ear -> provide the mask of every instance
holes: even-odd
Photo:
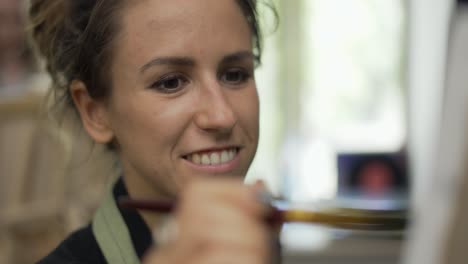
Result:
[[[114,135],[113,130],[111,129],[107,105],[102,101],[94,100],[89,94],[85,84],[81,81],[73,80],[70,86],[70,93],[77,110],[78,110],[83,126],[92,139],[98,143],[109,143],[113,139]]]

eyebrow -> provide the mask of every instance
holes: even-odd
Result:
[[[240,51],[226,56],[222,59],[221,64],[227,64],[240,61],[247,59],[253,59],[255,58],[254,54],[250,51]]]
[[[190,67],[196,65],[195,60],[189,57],[160,57],[151,60],[140,68],[140,73],[142,73],[148,69],[154,66],[160,65],[183,66]],[[254,54],[250,51],[240,51],[225,56],[221,61],[221,64],[227,64],[244,60],[249,59],[255,58]]]
[[[156,58],[150,61],[144,65],[140,68],[140,72],[142,73],[148,69],[154,66],[161,65],[166,65],[187,66],[194,66],[196,62],[192,59],[188,57],[159,57],[161,58]]]

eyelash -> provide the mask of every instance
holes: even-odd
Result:
[[[252,75],[248,70],[241,68],[231,68],[222,72],[222,74],[217,78],[221,79],[219,80],[229,85],[240,85],[248,81],[252,76]],[[225,74],[229,74],[232,73],[240,74],[240,80],[230,83],[230,81],[224,80],[222,79],[227,75]]]
[[[182,74],[178,73],[174,73],[163,76],[149,87],[160,92],[169,94],[179,92],[188,82],[189,84],[189,79]],[[221,82],[231,86],[236,86],[241,85],[247,82],[251,78],[253,74],[249,71],[245,69],[241,68],[231,68],[224,70],[219,74],[218,78]],[[230,81],[226,79],[227,75],[232,73],[239,74],[240,79],[236,81]],[[177,81],[177,88],[168,88],[163,86],[173,81]]]
[[[157,90],[163,93],[174,93],[182,89],[189,81],[184,75],[175,73],[176,74],[169,74],[165,76],[164,76],[154,83],[149,87]],[[178,81],[177,86],[176,88],[166,88],[162,86],[172,81]]]

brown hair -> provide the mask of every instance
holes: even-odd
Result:
[[[97,99],[106,97],[110,92],[106,70],[111,63],[113,47],[112,49],[113,40],[118,32],[118,20],[116,16],[125,1],[107,0],[82,0],[78,1],[64,0],[32,0],[29,13],[31,28],[31,35],[40,56],[44,57],[47,69],[52,79],[53,91],[57,94],[64,97],[68,105],[72,105],[71,97],[68,92],[68,86],[72,80],[82,80],[86,85],[90,96]]]
[[[80,80],[84,82],[91,97],[98,99],[105,99],[110,93],[112,84],[109,84],[108,71],[112,62],[113,42],[119,30],[119,13],[123,8],[126,1],[110,0],[31,0],[31,5],[29,10],[30,26],[30,33],[38,55],[45,59],[46,68],[52,79],[53,92],[62,98],[67,106],[73,105],[68,89],[72,80]],[[262,47],[256,5],[258,0],[236,0],[250,26],[254,42],[253,50],[260,64]]]

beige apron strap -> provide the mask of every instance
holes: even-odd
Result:
[[[97,211],[93,219],[92,226],[93,233],[102,252],[107,262],[111,264],[140,264],[140,261],[134,249],[133,243],[132,243],[129,231],[121,215],[111,191],[109,191],[103,202]]]

